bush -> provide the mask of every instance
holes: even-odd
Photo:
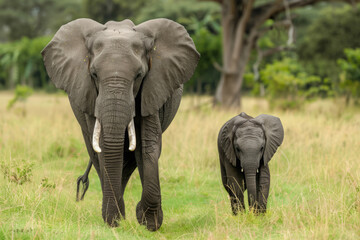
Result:
[[[283,101],[284,108],[291,108],[296,107],[296,102],[313,99],[317,97],[324,97],[333,96],[332,86],[328,79],[322,79],[317,76],[308,75],[298,63],[294,59],[286,58],[280,61],[277,61],[272,64],[268,64],[260,73],[261,79],[265,86],[266,91],[265,92],[267,97],[272,101],[281,99]]]
[[[21,161],[17,161],[16,165],[10,163],[10,164],[2,162],[1,164],[1,168],[4,175],[4,178],[11,182],[13,182],[19,185],[21,185],[25,183],[25,182],[29,182],[31,181],[33,164],[25,161],[23,160]]]

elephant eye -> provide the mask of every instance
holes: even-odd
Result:
[[[136,75],[135,79],[137,79],[141,77],[141,73],[140,72]]]
[[[238,145],[237,147],[236,145],[235,149],[237,153],[238,151],[238,153],[242,151],[241,150]]]

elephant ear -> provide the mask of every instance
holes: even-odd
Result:
[[[95,86],[91,79],[89,71],[89,58],[90,56],[88,48],[86,46],[86,39],[94,33],[104,29],[105,26],[95,21],[88,19],[78,19],[62,26],[57,32],[53,38],[41,52],[48,75],[57,88],[64,90],[68,94],[70,101],[82,111],[94,116],[94,107],[97,94]]]
[[[263,128],[264,128],[266,140],[263,159],[264,159],[264,165],[267,165],[277,150],[278,148],[282,143],[284,136],[284,130],[281,121],[278,117],[273,116],[264,114],[263,114],[256,117],[255,120],[262,124]]]
[[[247,116],[249,116],[244,113],[241,113],[241,114],[234,117],[225,123],[221,129],[219,135],[218,139],[218,143],[219,151],[220,149],[223,153],[226,160],[230,162],[235,168],[236,166],[236,157],[233,140],[234,140],[234,135],[236,128],[236,126],[240,125],[248,120],[248,119],[244,118],[245,114]]]
[[[243,118],[248,120],[253,119],[253,117],[248,115],[244,112],[240,113],[239,116]]]
[[[200,55],[197,51],[191,38],[183,26],[173,21],[166,19],[154,19],[143,23],[134,27],[135,31],[143,33],[145,37],[144,41],[147,48],[150,59],[150,69],[143,81],[141,105],[141,112],[142,116],[146,116],[151,115],[158,111],[166,101],[180,86],[191,78],[197,65]]]

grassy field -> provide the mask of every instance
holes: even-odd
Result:
[[[136,222],[135,207],[140,198],[141,186],[138,173],[133,174],[125,193],[127,219],[121,222],[119,228],[108,228],[101,219],[101,201],[102,197],[99,180],[93,169],[90,178],[90,186],[83,202],[75,202],[76,179],[85,170],[88,159],[79,127],[71,110],[66,96],[60,95],[35,94],[24,104],[18,104],[13,110],[6,110],[6,106],[11,97],[11,93],[0,93],[0,239],[360,239],[360,108],[345,107],[342,101],[322,100],[307,104],[299,110],[287,111],[271,110],[265,100],[249,98],[243,100],[243,111],[254,116],[263,113],[273,114],[281,118],[285,131],[284,142],[270,163],[271,187],[267,213],[263,216],[254,216],[251,212],[232,216],[228,197],[221,183],[216,141],[220,126],[240,111],[223,111],[211,109],[209,98],[185,97],[175,120],[163,136],[163,149],[160,161],[160,175],[164,221],[159,231],[150,232]]]

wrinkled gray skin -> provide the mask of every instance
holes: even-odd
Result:
[[[100,179],[103,193],[102,210],[103,219],[111,226],[117,226],[121,216],[125,218],[125,208],[123,198],[125,187],[133,171],[138,167],[143,189],[141,199],[135,209],[138,222],[147,226],[148,230],[156,230],[161,226],[163,218],[158,169],[158,160],[160,156],[162,134],[174,118],[180,103],[183,83],[189,80],[195,69],[200,56],[184,27],[170,20],[164,19],[151,20],[136,26],[129,20],[118,22],[110,21],[104,25],[89,19],[79,19],[62,26],[42,52],[47,72],[55,86],[66,91],[73,111],[81,127],[84,139],[91,162],[95,167]],[[96,118],[101,123],[100,147],[102,152],[98,154],[93,149],[91,142]],[[129,141],[126,129],[131,119],[134,119],[136,135],[136,148],[134,152],[129,151]]]
[[[239,115],[234,117],[224,124],[219,133],[218,140],[218,147],[220,162],[222,181],[223,185],[230,196],[232,210],[234,215],[241,211],[245,211],[244,198],[244,192],[247,188],[250,209],[257,213],[262,213],[266,212],[266,208],[270,185],[270,173],[268,163],[276,151],[283,141],[284,133],[283,127],[279,118],[273,116],[262,114],[255,118],[248,116],[245,112]]]

